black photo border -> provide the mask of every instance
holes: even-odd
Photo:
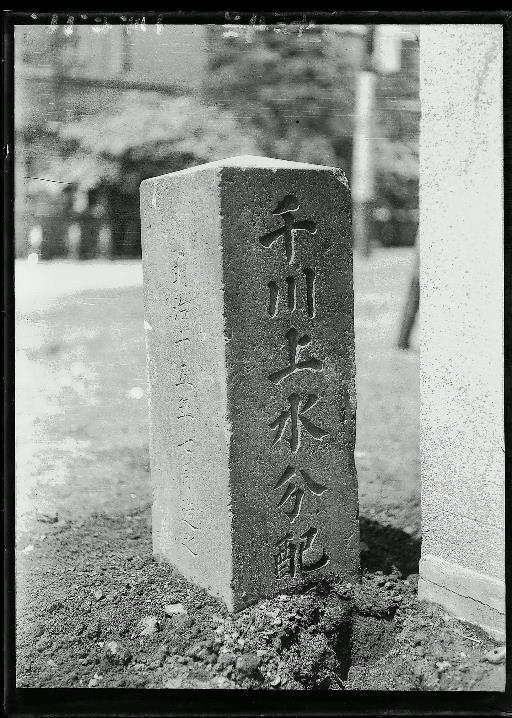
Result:
[[[3,290],[3,386],[4,390],[3,433],[4,478],[3,507],[4,547],[3,558],[4,714],[8,716],[182,716],[391,716],[405,715],[424,716],[512,715],[511,660],[507,660],[507,687],[505,692],[299,691],[121,689],[44,689],[16,688],[15,682],[14,493],[15,460],[14,455],[14,85],[14,24],[65,24],[69,15],[73,15],[75,24],[107,23],[112,25],[145,20],[146,24],[245,24],[263,20],[266,24],[308,22],[320,24],[342,23],[451,24],[500,24],[503,28],[504,168],[504,337],[505,383],[506,546],[511,546],[510,512],[511,506],[510,471],[510,433],[512,413],[510,403],[511,372],[510,363],[511,282],[505,279],[512,276],[510,231],[512,226],[511,139],[512,115],[512,10],[460,11],[402,11],[262,10],[243,11],[229,10],[122,11],[72,10],[41,11],[33,9],[3,12],[3,115],[4,119],[3,164],[4,187]],[[511,601],[507,590],[507,634],[512,635]],[[510,585],[511,565],[506,561],[506,585]]]

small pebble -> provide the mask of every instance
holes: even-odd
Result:
[[[253,653],[248,653],[238,657],[236,663],[236,667],[239,672],[243,675],[248,676],[255,675],[257,671],[260,664],[260,657]]]
[[[102,599],[104,594],[103,595],[103,591],[100,589],[96,589],[93,594],[96,600],[98,601]]]
[[[453,641],[452,637],[448,631],[443,631],[439,634],[439,638],[443,643],[447,644],[451,644]]]
[[[281,677],[278,675],[276,675],[271,681],[271,685],[274,687],[278,686],[281,682]]]
[[[219,654],[217,662],[218,666],[222,668],[230,666],[234,664],[236,660],[236,656],[230,652],[224,652]]]
[[[492,649],[486,652],[483,657],[487,661],[492,664],[499,664],[504,662],[506,658],[506,646],[500,646]]]
[[[183,679],[182,677],[178,677],[176,678],[172,678],[168,680],[165,684],[165,688],[170,689],[177,689],[182,687]]]
[[[438,673],[441,673],[447,670],[447,669],[451,667],[451,664],[447,661],[436,662],[436,666]]]
[[[173,604],[168,604],[164,606],[164,611],[168,616],[180,614],[186,614],[187,610],[185,608],[182,603],[171,603]]]
[[[425,671],[425,661],[420,661],[412,665],[412,667],[413,673],[418,677],[420,677],[424,675]]]
[[[139,635],[144,636],[152,635],[159,630],[159,624],[158,620],[156,616],[147,616],[140,620],[138,625],[139,629]]]
[[[96,674],[93,675],[95,676],[91,679],[90,680],[88,686],[90,687],[94,687],[98,685],[103,676]]]
[[[436,644],[432,645],[431,650],[432,655],[437,658],[442,659],[446,656],[446,651],[444,647],[436,643]]]
[[[423,631],[418,631],[414,634],[413,638],[413,642],[415,646],[427,640],[427,634]]]
[[[44,633],[43,636],[36,642],[35,646],[37,651],[41,652],[47,648],[51,645],[51,641],[48,636],[47,637]]]

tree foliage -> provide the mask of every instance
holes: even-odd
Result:
[[[339,35],[327,26],[257,26],[252,28],[212,26],[208,29],[210,66],[206,96],[209,102],[232,109],[243,124],[254,135],[261,153],[278,158],[341,166],[350,178],[351,171],[354,110],[355,77],[358,67],[356,38],[348,52],[342,52],[342,45],[349,42],[347,34]],[[374,150],[375,154],[377,203],[403,208],[418,207],[418,155],[419,115],[417,107],[419,78],[414,59],[418,49],[410,44],[402,54],[403,64],[401,71],[388,76],[379,76],[377,86]]]
[[[259,148],[263,154],[283,159],[328,164],[340,164],[349,171],[354,97],[353,69],[334,52],[332,44],[326,41],[324,28],[317,26],[258,26],[247,31],[243,28],[235,28],[228,31],[220,25],[208,28],[210,71],[205,92],[209,102],[232,109],[246,128],[255,135]]]
[[[235,154],[257,154],[257,147],[250,135],[244,134],[231,113],[206,105],[191,97],[163,97],[159,93],[135,92],[126,93],[115,113],[102,112],[59,127],[58,132],[64,158],[63,167],[61,158],[60,174],[65,174],[68,181],[83,189],[89,190],[104,186],[119,186],[125,195],[136,193],[141,181],[148,177],[183,169],[191,165],[210,161]]]

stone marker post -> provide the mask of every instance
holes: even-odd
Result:
[[[141,199],[145,318],[150,393],[151,471],[154,492],[153,543],[155,555],[174,564],[186,577],[223,599],[231,610],[330,573],[353,579],[359,571],[358,496],[354,461],[355,411],[352,255],[349,188],[339,169],[248,156],[229,159],[146,180],[141,184]]]

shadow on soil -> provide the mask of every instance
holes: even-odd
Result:
[[[360,516],[360,535],[363,548],[361,555],[361,563],[363,571],[373,572],[380,571],[385,575],[391,574],[394,568],[400,571],[404,579],[413,574],[417,574],[419,570],[421,539],[413,537],[403,530]],[[338,663],[337,673],[342,682],[346,682],[351,665],[364,665],[386,655],[392,646],[395,627],[391,616],[358,615],[355,611],[347,621],[338,627],[334,649]]]
[[[402,573],[403,578],[419,572],[419,564],[421,544],[421,539],[412,536],[401,530],[388,525],[383,525],[376,521],[360,516],[360,534],[361,540],[367,547],[361,554],[362,569],[371,572],[381,571],[385,574],[389,574],[394,566]]]

